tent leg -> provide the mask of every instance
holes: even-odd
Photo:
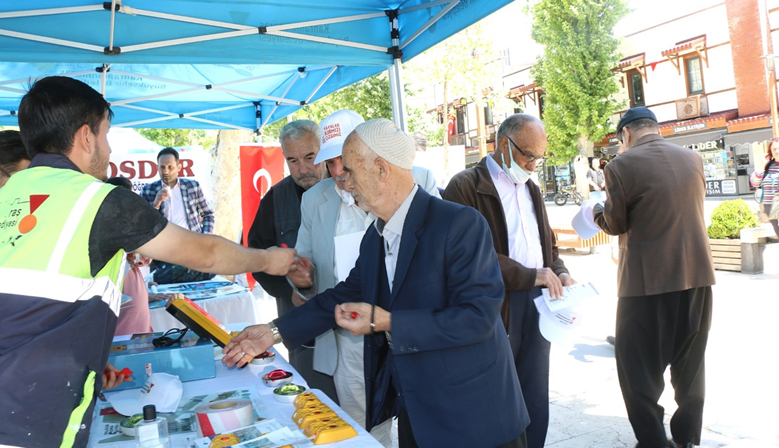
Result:
[[[404,96],[402,71],[401,60],[396,58],[393,65],[388,67],[388,73],[389,77],[391,101],[393,116],[393,120],[397,126],[405,132],[408,132]]]

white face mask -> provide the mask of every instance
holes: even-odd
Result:
[[[345,190],[338,189],[338,192],[341,197],[342,201],[347,205],[349,206],[354,205],[355,201],[351,193]]]
[[[510,168],[506,166],[505,161],[503,154],[501,154],[503,169],[507,174],[512,181],[516,184],[523,184],[527,182],[531,177],[531,173],[529,173],[525,170],[520,167],[513,159],[513,155],[509,146],[508,151],[509,149],[511,167]]]

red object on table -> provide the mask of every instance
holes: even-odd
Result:
[[[129,368],[126,367],[121,370],[115,373],[117,377],[123,374],[126,378],[134,374],[133,373]],[[107,368],[104,372],[105,375],[109,375],[111,373],[110,372]]]
[[[352,319],[357,319],[359,317],[359,313],[355,312],[352,312],[351,317],[352,315]]]
[[[282,248],[288,248],[288,245],[285,243],[283,243],[279,246]]]

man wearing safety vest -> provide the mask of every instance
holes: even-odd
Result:
[[[25,447],[81,447],[87,444],[95,397],[99,393],[117,318],[125,252],[136,251],[145,256],[178,264],[200,271],[225,274],[263,271],[280,276],[295,268],[295,250],[288,249],[250,250],[217,236],[194,233],[171,224],[144,200],[128,190],[103,183],[106,177],[110,151],[107,136],[112,113],[106,100],[88,85],[68,77],[48,77],[37,81],[21,101],[18,118],[21,135],[32,161],[28,169],[16,173],[0,191],[0,446]],[[117,381],[114,373],[105,378],[110,386]]]

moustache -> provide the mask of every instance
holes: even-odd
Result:
[[[299,181],[306,179],[317,179],[320,177],[312,173],[307,173],[299,176],[296,179]]]

